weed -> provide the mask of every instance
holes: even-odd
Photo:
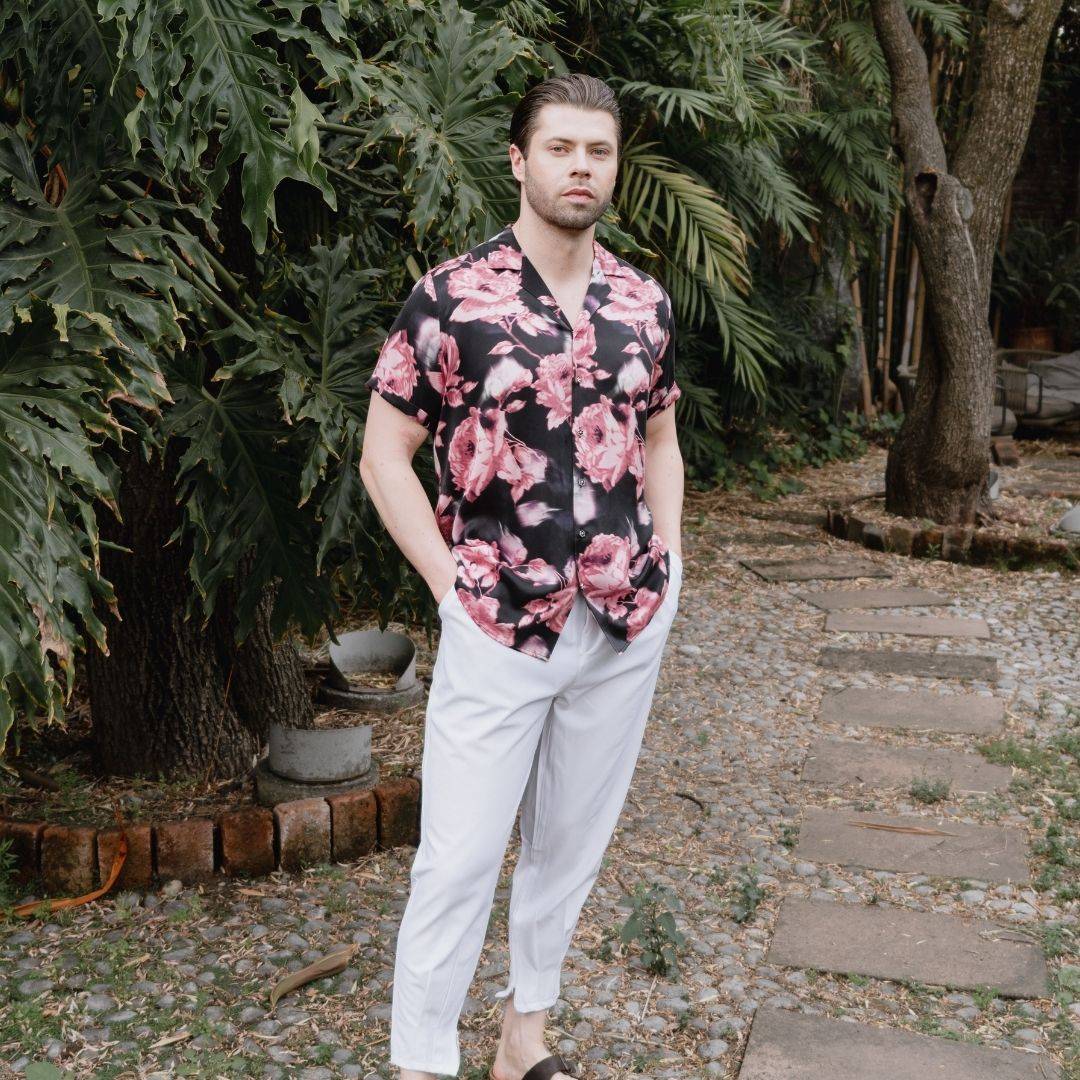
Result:
[[[618,903],[629,903],[634,910],[618,932],[623,945],[637,940],[642,947],[642,961],[647,970],[668,977],[677,974],[677,950],[685,946],[685,936],[677,929],[673,912],[682,909],[682,903],[677,894],[669,887],[653,885],[647,888],[639,881],[632,895],[624,895]]]
[[[950,789],[950,781],[942,779],[934,780],[926,778],[921,778],[913,782],[909,790],[910,796],[919,803],[930,804],[943,801],[948,797]]]
[[[758,882],[757,871],[755,867],[744,868],[736,882],[737,893],[730,901],[732,918],[739,923],[745,922],[752,918],[765,894]]]

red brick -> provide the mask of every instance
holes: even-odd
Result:
[[[379,808],[379,847],[385,849],[402,845],[419,845],[419,804],[420,784],[414,777],[384,780],[374,789]]]
[[[0,840],[10,840],[9,852],[14,858],[14,882],[20,886],[27,885],[39,876],[41,840],[46,824],[39,822],[29,823],[0,819]]]
[[[942,556],[945,560],[961,562],[966,561],[970,550],[974,529],[970,526],[954,526],[943,529]]]
[[[214,824],[212,820],[203,818],[193,818],[154,824],[156,847],[156,869],[159,879],[163,882],[174,879],[189,883],[207,880],[214,876]]]
[[[217,820],[221,844],[222,868],[224,873],[235,876],[265,876],[276,868],[274,841],[274,816],[271,810],[265,807],[254,806],[221,814]]]
[[[915,527],[903,524],[896,524],[888,527],[886,534],[886,550],[909,556],[912,552],[914,541],[918,531]]]
[[[50,825],[43,830],[41,845],[41,874],[45,893],[54,897],[80,896],[93,890],[97,886],[96,829],[89,827]]]
[[[126,825],[124,830],[127,840],[127,852],[117,880],[112,887],[111,892],[127,889],[145,889],[151,886],[153,878],[152,843],[151,826],[143,824]],[[119,843],[120,829],[114,827],[98,831],[97,844],[97,856],[101,885],[105,883],[111,870]]]
[[[991,440],[991,447],[993,458],[998,465],[1005,466],[1018,466],[1021,462],[1015,442],[1011,436],[1006,438],[996,438]]]
[[[851,542],[862,543],[865,524],[863,520],[854,514],[849,514],[847,518],[846,527],[846,539]]]
[[[330,861],[330,837],[331,827],[330,808],[324,798],[310,798],[279,803],[272,808],[277,823],[279,842],[279,865],[282,870],[295,871],[306,866]]]
[[[374,793],[371,789],[326,797],[331,813],[331,837],[332,857],[335,862],[352,861],[376,849],[378,841],[378,804]]]

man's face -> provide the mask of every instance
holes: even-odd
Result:
[[[527,158],[522,156],[516,146],[510,146],[514,175],[522,184],[525,196],[535,213],[545,221],[562,228],[584,230],[594,224],[603,214],[610,203],[617,176],[617,141],[615,120],[607,111],[550,103],[541,108],[529,145]],[[573,194],[577,188],[589,192],[589,196]]]

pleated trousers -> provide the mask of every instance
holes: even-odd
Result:
[[[519,1013],[547,1009],[559,998],[561,969],[584,903],[594,883],[626,798],[639,754],[668,633],[677,610],[682,577],[682,560],[672,551],[670,587],[646,628],[619,654],[612,647],[579,592],[550,658],[543,661],[500,644],[473,623],[452,587],[438,605],[441,628],[426,711],[421,773],[421,833],[410,872],[410,893],[396,941],[390,1040],[390,1064],[440,1075],[456,1076],[460,1066],[459,1017],[482,952],[499,875],[520,807],[520,850],[513,874],[508,918],[510,967],[507,985],[496,997],[513,995]]]

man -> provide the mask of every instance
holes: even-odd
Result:
[[[362,479],[390,533],[437,598],[441,629],[427,708],[422,766],[421,836],[396,947],[389,1059],[407,1080],[457,1074],[460,1062],[457,1021],[483,946],[495,888],[519,804],[521,849],[514,873],[509,914],[510,971],[494,1080],[566,1080],[573,1067],[544,1046],[545,1011],[559,998],[561,964],[622,808],[638,756],[665,642],[678,605],[683,474],[675,427],[674,329],[670,297],[656,281],[595,242],[595,224],[612,200],[622,137],[617,99],[601,80],[575,74],[541,83],[524,96],[511,119],[509,155],[521,192],[519,219],[476,247],[431,269],[416,285],[391,329],[367,386],[373,389],[361,466]],[[433,512],[409,461],[430,432],[440,492]]]

